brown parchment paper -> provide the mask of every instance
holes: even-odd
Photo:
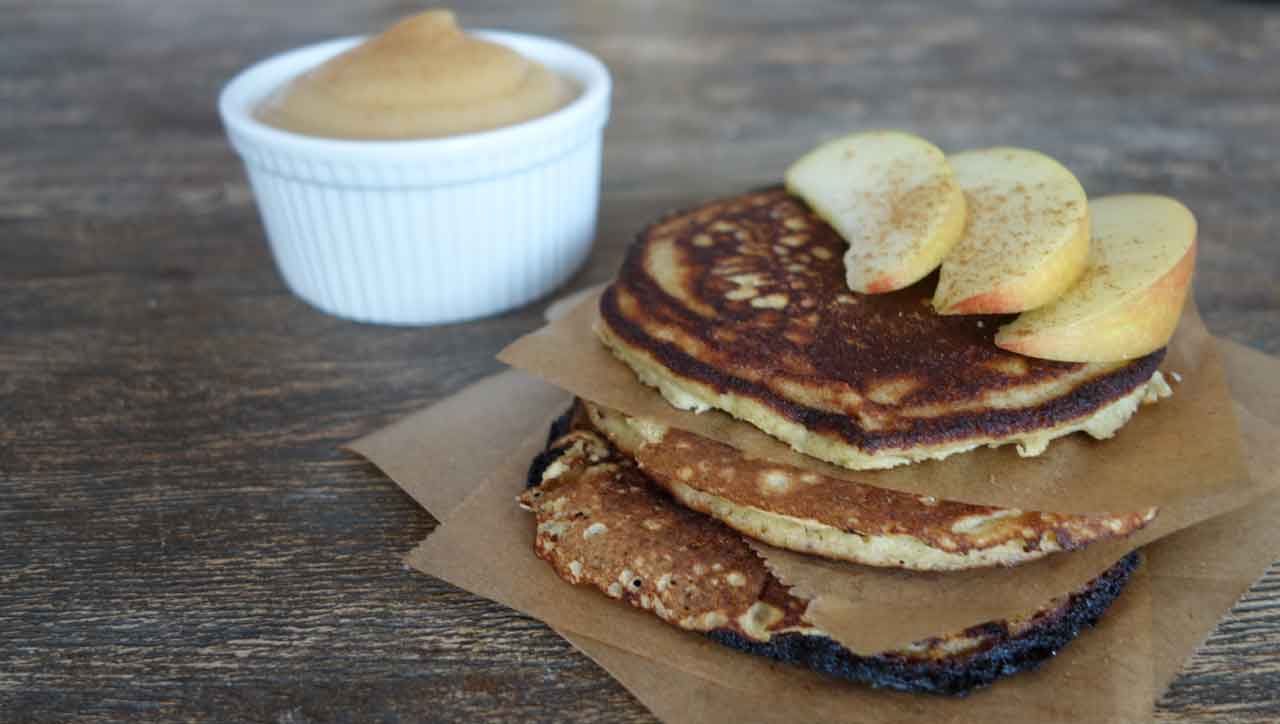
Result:
[[[1012,446],[995,449],[985,448],[935,461],[881,471],[849,471],[802,455],[750,425],[716,411],[697,414],[675,409],[602,346],[591,330],[596,319],[599,295],[596,291],[558,319],[513,343],[499,354],[500,360],[539,376],[558,387],[632,415],[650,418],[732,445],[752,455],[892,489],[973,503],[1057,512],[1129,512],[1157,505],[1163,510],[1151,527],[1164,534],[1227,510],[1254,485],[1244,469],[1237,425],[1233,417],[1220,356],[1192,304],[1171,343],[1162,370],[1179,372],[1183,382],[1173,382],[1175,397],[1144,408],[1110,441],[1095,441],[1080,433],[1054,441],[1041,457],[1020,458]]]
[[[570,634],[573,643],[598,660],[662,718],[673,721],[769,720],[773,712],[825,711],[838,720],[858,719],[863,721],[964,720],[985,713],[1012,712],[1044,720],[1104,718],[1113,721],[1141,718],[1151,703],[1151,686],[1144,687],[1133,673],[1141,671],[1161,685],[1280,548],[1280,535],[1267,524],[1280,509],[1271,498],[1266,503],[1185,531],[1150,547],[1147,567],[1153,582],[1140,574],[1099,631],[1085,636],[1042,672],[1017,677],[963,702],[940,702],[935,699],[872,692],[730,651],[640,615],[678,645],[645,648],[645,637],[632,637],[633,627],[616,616],[636,613],[593,593],[597,605],[584,613],[613,621],[596,639]],[[351,445],[385,470],[401,470],[396,481],[448,523],[443,528],[471,529],[463,510],[448,514],[473,487],[485,468],[469,452],[498,445],[490,415],[503,414],[514,428],[545,423],[563,397],[550,410],[508,403],[524,387],[535,399],[537,383],[514,373],[506,373],[462,392],[440,407],[433,408]],[[1267,383],[1280,374],[1274,360],[1231,347],[1236,376],[1253,387],[1245,392],[1249,414],[1244,416],[1252,453],[1280,446],[1280,435],[1264,431],[1257,414],[1264,408],[1280,421],[1280,401]],[[469,449],[446,449],[430,436],[442,420],[441,409],[470,411],[467,425],[451,419],[448,426]],[[530,598],[494,595],[490,588],[525,588],[525,581],[490,574],[470,589],[495,598]],[[1155,602],[1157,617],[1143,631],[1141,598],[1149,585],[1162,592]],[[433,573],[440,559],[419,548],[409,559],[415,566]],[[445,546],[437,553],[453,558],[454,570],[468,550]],[[445,458],[456,462],[447,467],[410,465],[410,457],[423,461]],[[1046,678],[1053,691],[1017,693]],[[1277,460],[1251,463],[1274,477]],[[1100,682],[1084,680],[1097,671],[1105,674]],[[562,592],[580,591],[555,580]],[[1094,647],[1103,651],[1095,662],[1089,655]],[[541,430],[525,444],[535,448]],[[1142,661],[1131,661],[1131,652],[1142,652]],[[1156,656],[1149,654],[1153,631]],[[1076,677],[1071,659],[1082,667]]]
[[[548,430],[552,416],[562,413],[572,399],[568,393],[537,381],[520,372],[508,371],[491,376],[420,412],[351,443],[347,447],[375,464],[436,518],[443,521],[503,464],[515,455],[514,444],[538,430]]]
[[[569,586],[532,554],[532,521],[512,502],[522,483],[524,466],[545,440],[540,429],[527,439],[490,485],[482,487],[454,509],[447,521],[406,559],[414,567],[539,618],[563,630],[601,639],[677,668],[680,676],[702,678],[739,691],[750,691],[761,676],[781,676],[779,685],[824,693],[830,684],[822,677],[730,650],[705,638],[673,629],[646,612],[617,604],[590,588]],[[1133,705],[1125,703],[1134,690],[1141,690],[1140,702],[1153,697],[1149,629],[1142,573],[1115,609],[1133,620],[1129,626],[1113,624],[1115,646],[1126,653],[1123,662],[1112,661],[1115,652],[1108,648],[1076,659],[1066,667],[1068,676],[1078,676],[1095,692],[1090,705],[1108,717]],[[873,705],[898,717],[920,708],[916,697],[888,694],[842,683],[834,692],[842,701],[804,707],[814,716],[833,717],[842,707],[855,706],[862,711]],[[1038,695],[1012,702],[1002,698],[994,711],[1025,712],[1037,697],[1045,700],[1036,706],[1049,706],[1048,690],[1057,685],[1051,681]],[[943,701],[938,706],[954,706],[955,702]]]

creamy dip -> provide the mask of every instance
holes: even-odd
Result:
[[[302,134],[341,139],[403,139],[432,138],[493,129],[536,118],[564,106],[577,93],[573,83],[508,47],[466,34],[458,26],[453,12],[435,9],[403,20],[381,33],[297,77],[269,96],[254,114],[267,125]]]

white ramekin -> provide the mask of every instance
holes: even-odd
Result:
[[[436,139],[396,141],[331,140],[282,131],[260,123],[251,114],[260,102],[287,80],[363,40],[348,37],[293,50],[252,65],[230,81],[219,96],[219,110],[231,142],[246,167],[275,260],[286,283],[300,297],[326,312],[354,320],[392,324],[433,324],[486,316],[530,302],[560,285],[585,261],[594,237],[599,197],[602,136],[608,118],[611,83],[607,68],[591,54],[556,40],[504,32],[482,31],[474,34],[510,47],[575,81],[581,93],[563,109],[529,121],[496,130]]]

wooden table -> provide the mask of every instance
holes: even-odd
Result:
[[[428,329],[367,327],[324,316],[288,294],[272,265],[252,197],[213,108],[219,86],[241,67],[274,52],[333,36],[376,30],[419,6],[408,2],[145,2],[79,3],[17,0],[0,5],[0,605],[0,719],[177,718],[295,722],[330,720],[650,720],[646,711],[604,673],[540,623],[401,567],[400,558],[435,522],[371,466],[336,447],[498,370],[494,352],[541,322],[542,303],[486,321]],[[789,161],[823,137],[863,127],[910,127],[949,149],[996,144],[1030,145],[1065,161],[1094,195],[1133,190],[1176,194],[1197,212],[1204,230],[1196,297],[1215,333],[1280,354],[1280,5],[1242,2],[973,2],[856,4],[827,0],[797,3],[672,0],[632,3],[459,1],[464,22],[560,36],[600,54],[616,75],[614,118],[608,132],[599,244],[571,289],[608,279],[632,233],[663,209],[773,181]],[[1280,574],[1272,572],[1219,628],[1159,706],[1164,720],[1280,718]]]

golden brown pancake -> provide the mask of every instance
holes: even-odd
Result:
[[[602,294],[597,332],[604,343],[646,383],[658,388],[671,403],[685,410],[719,409],[751,423],[809,455],[853,469],[885,468],[949,455],[983,445],[1016,444],[1023,455],[1038,455],[1056,437],[1082,430],[1099,439],[1112,436],[1143,403],[1169,392],[1156,368],[1165,350],[1128,362],[1075,364],[1033,359],[996,348],[993,335],[1008,316],[937,316],[929,306],[937,276],[890,294],[862,295],[847,290],[842,262],[845,242],[801,201],[780,188],[758,191],[712,202],[669,217],[645,230],[630,250],[616,281]]]
[[[649,420],[634,418],[590,402],[581,402],[595,430],[605,435],[617,449],[634,461],[647,477],[686,507],[711,516],[744,535],[780,548],[863,564],[917,570],[948,571],[1023,564],[1053,553],[1078,549],[1096,541],[1127,536],[1155,519],[1156,508],[1118,515],[1062,514],[967,504],[892,490],[747,456],[731,446]]]
[[[1076,592],[1051,599],[1034,612],[1008,620],[985,622],[964,630],[922,640],[899,650],[861,656],[848,650],[804,618],[808,604],[775,578],[740,535],[717,521],[678,505],[655,486],[639,468],[598,434],[580,416],[566,427],[554,432],[547,451],[537,457],[530,471],[530,487],[520,497],[521,505],[534,513],[536,521],[535,552],[569,583],[593,586],[612,598],[649,611],[680,629],[703,633],[724,645],[866,684],[908,691],[961,695],[1006,676],[1035,667],[1052,657],[1086,627],[1096,622],[1122,590],[1139,559],[1133,552]]]

